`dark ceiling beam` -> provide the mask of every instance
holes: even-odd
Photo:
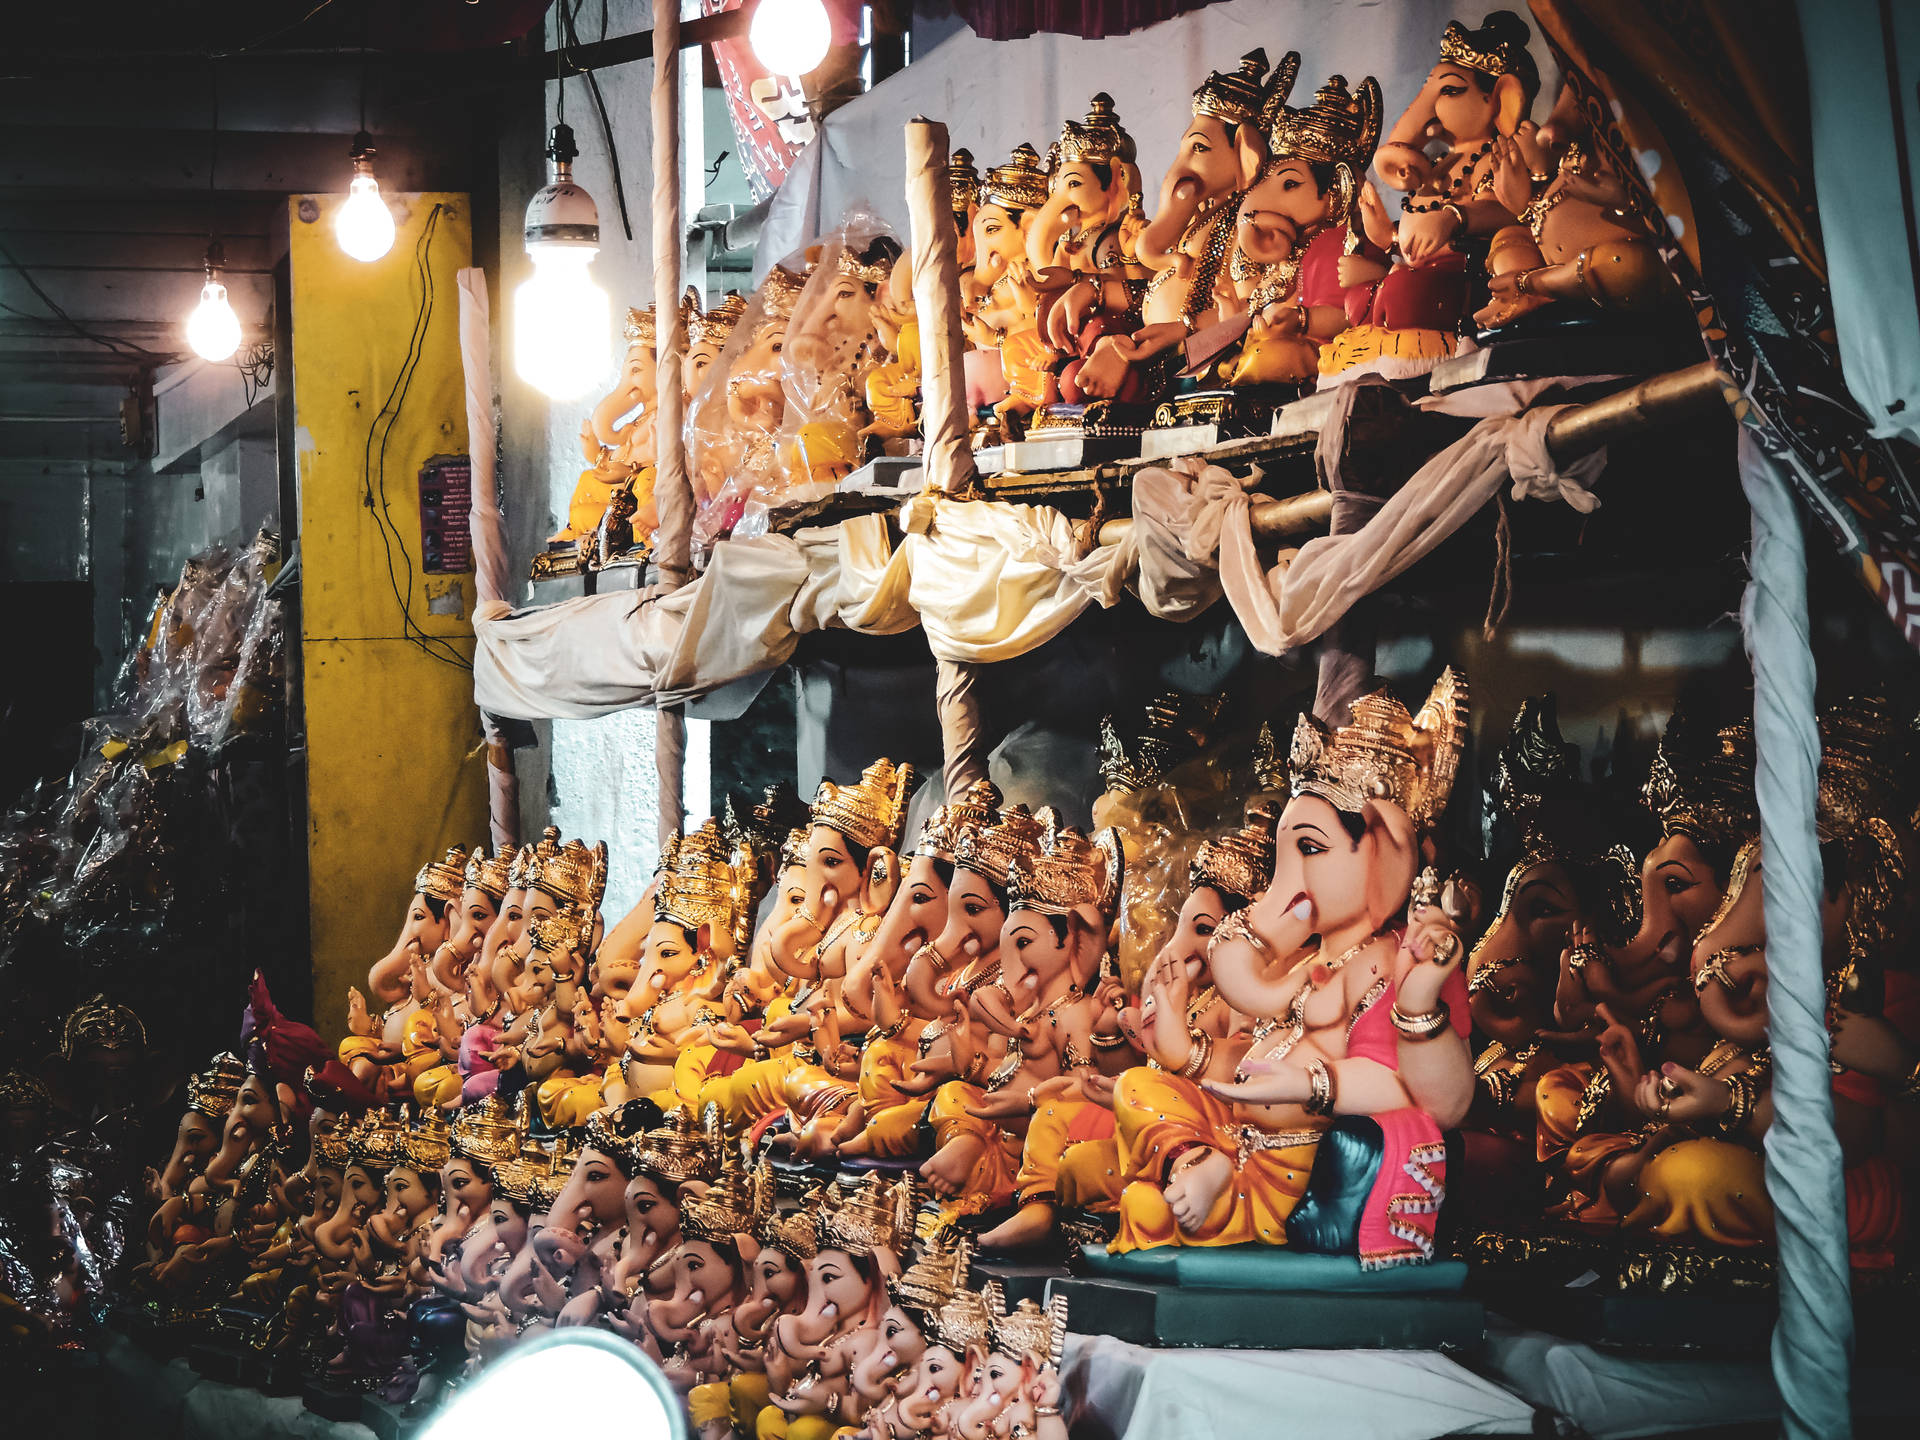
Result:
[[[205,131],[160,130],[65,130],[57,147],[48,147],[44,130],[0,125],[0,186],[104,190],[126,195],[208,190],[210,171],[219,191],[306,193],[342,190],[351,175],[349,134],[246,132],[220,135],[216,157]],[[380,146],[379,171],[383,190],[469,190],[476,163],[468,147],[425,146],[410,137],[385,142]]]

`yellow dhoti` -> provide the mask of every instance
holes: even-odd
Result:
[[[1641,1198],[1621,1222],[1625,1228],[1646,1230],[1667,1238],[1701,1239],[1729,1247],[1747,1247],[1770,1243],[1774,1237],[1774,1213],[1766,1191],[1763,1155],[1745,1146],[1714,1139],[1692,1139],[1673,1144],[1647,1160],[1636,1182]]]
[[[602,1076],[596,1073],[583,1076],[561,1073],[549,1077],[536,1087],[535,1098],[540,1113],[549,1125],[558,1128],[569,1128],[584,1125],[599,1108]]]
[[[1129,1180],[1121,1198],[1119,1231],[1110,1248],[1117,1253],[1166,1245],[1217,1246],[1245,1243],[1286,1244],[1286,1220],[1306,1190],[1319,1137],[1311,1130],[1277,1136],[1239,1121],[1230,1106],[1187,1079],[1144,1068],[1125,1071],[1115,1088],[1118,1149],[1129,1156]],[[1232,1176],[1201,1225],[1190,1233],[1180,1228],[1164,1196],[1165,1171],[1177,1150],[1193,1144],[1220,1151],[1236,1164]],[[1244,1159],[1238,1159],[1244,1140],[1250,1147]]]
[[[962,1081],[950,1081],[938,1088],[925,1115],[934,1132],[936,1152],[964,1135],[977,1139],[982,1147],[963,1193],[965,1203],[958,1213],[973,1213],[1005,1204],[1013,1197],[1022,1149],[1021,1141],[1000,1128],[995,1122],[971,1114],[971,1108],[982,1103],[986,1094],[981,1088]]]
[[[411,1089],[415,1103],[423,1109],[451,1107],[460,1099],[464,1082],[457,1066],[450,1064],[442,1064],[427,1070],[414,1078]]]
[[[754,1428],[758,1414],[768,1406],[769,1386],[765,1373],[749,1371],[734,1375],[727,1383],[735,1425],[739,1430],[751,1432]]]
[[[406,1085],[410,1083],[407,1071],[403,1065],[387,1063],[378,1058],[385,1046],[380,1038],[349,1035],[341,1043],[338,1050],[339,1057],[344,1064],[371,1087],[382,1100],[395,1093],[404,1094]],[[361,1068],[356,1068],[355,1061],[360,1062]]]
[[[1113,1113],[1083,1100],[1065,1099],[1040,1104],[1028,1125],[1015,1187],[1021,1203],[1058,1198],[1064,1159],[1077,1142],[1100,1143],[1103,1131],[1111,1131],[1114,1123]]]
[[[749,1062],[730,1075],[705,1082],[699,1090],[697,1110],[703,1112],[708,1103],[717,1104],[729,1131],[746,1130],[766,1116],[785,1108],[785,1083],[787,1075],[799,1062],[788,1054]]]
[[[1055,1181],[1055,1194],[1059,1205],[1108,1213],[1118,1208],[1126,1182],[1117,1138],[1080,1141],[1069,1145],[1061,1161]]]
[[[790,1417],[775,1406],[767,1405],[759,1413],[755,1426],[756,1440],[830,1440],[838,1426],[835,1421],[821,1415],[809,1414]]]

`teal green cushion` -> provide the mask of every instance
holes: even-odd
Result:
[[[1164,1247],[1114,1256],[1103,1246],[1088,1246],[1082,1250],[1087,1270],[1093,1274],[1151,1284],[1177,1285],[1187,1289],[1250,1290],[1254,1291],[1385,1294],[1451,1294],[1462,1290],[1468,1270],[1464,1262],[1453,1260],[1364,1272],[1357,1257],[1312,1254],[1274,1246],[1248,1244],[1217,1247]]]

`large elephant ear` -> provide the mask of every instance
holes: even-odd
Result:
[[[1418,830],[1412,818],[1396,804],[1387,800],[1368,800],[1362,811],[1373,846],[1373,858],[1365,881],[1368,916],[1376,931],[1392,921],[1406,906],[1420,860]]]
[[[1495,124],[1498,133],[1507,136],[1513,135],[1521,122],[1528,118],[1529,106],[1524,86],[1518,76],[1509,73],[1496,80],[1494,89],[1498,103]]]

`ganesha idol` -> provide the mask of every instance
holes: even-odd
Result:
[[[1289,93],[1300,57],[1290,53],[1270,80],[1264,51],[1248,53],[1233,73],[1214,72],[1192,95],[1191,120],[1162,183],[1158,208],[1137,236],[1136,260],[1153,272],[1141,303],[1141,324],[1132,334],[1108,333],[1095,341],[1075,380],[1084,395],[1158,401],[1171,391],[1174,377],[1184,365],[1181,348],[1189,335],[1215,321],[1219,308],[1217,289],[1225,277],[1239,202],[1258,175],[1267,155],[1259,118],[1272,93]]]
[[[1414,101],[1389,130],[1374,156],[1374,169],[1386,185],[1405,194],[1397,222],[1371,186],[1361,196],[1361,216],[1370,249],[1349,259],[1342,277],[1349,284],[1369,284],[1372,294],[1363,318],[1337,338],[1322,356],[1321,373],[1330,380],[1375,372],[1393,379],[1425,373],[1455,353],[1471,290],[1466,244],[1514,225],[1516,218],[1496,191],[1496,148],[1526,121],[1539,88],[1538,70],[1527,47],[1531,31],[1514,13],[1497,10],[1475,31],[1450,22],[1442,38],[1439,58]]]
[[[1230,385],[1301,384],[1318,376],[1321,348],[1357,317],[1366,292],[1342,284],[1342,265],[1362,239],[1352,227],[1357,199],[1380,130],[1382,101],[1378,83],[1369,75],[1350,94],[1344,77],[1335,75],[1316,93],[1310,106],[1297,110],[1286,107],[1282,92],[1272,91],[1260,121],[1266,130],[1269,155],[1240,203],[1227,280],[1248,323],[1246,338],[1222,377]]]
[[[627,344],[616,386],[594,404],[580,426],[580,445],[588,467],[580,473],[568,504],[565,524],[550,539],[534,560],[533,579],[542,579],[596,567],[610,558],[599,550],[599,531],[603,517],[617,494],[630,493],[639,509],[650,510],[656,449],[654,426],[657,404],[656,319],[654,307],[630,308],[622,330]]]
[[[1033,146],[1022,143],[1004,164],[989,168],[980,185],[972,232],[973,266],[962,277],[963,324],[974,345],[998,352],[1004,395],[991,408],[1002,435],[1017,436],[1019,426],[1038,409],[1057,400],[1059,392],[1053,369],[1060,357],[1039,330],[1041,294],[1028,257],[1027,237],[1038,213],[1048,199],[1048,177]]]
[[[869,421],[864,403],[871,375],[887,358],[879,343],[875,304],[887,290],[900,247],[890,235],[853,236],[830,246],[796,305],[780,361],[788,402],[778,460],[784,488],[836,483],[862,461],[861,435]]]
[[[463,849],[453,846],[440,861],[429,861],[418,870],[400,934],[392,950],[369,968],[367,995],[354,986],[348,988],[348,1036],[339,1047],[339,1058],[380,1098],[408,1094],[414,1077],[439,1061],[437,1050],[429,1056],[420,1049],[421,1034],[437,1035],[433,1013],[422,1006],[431,994],[425,962],[445,944],[454,917],[448,912],[460,899],[465,886],[467,855]],[[387,1007],[377,1018],[369,1012],[368,998]],[[408,1056],[410,1047],[417,1056],[410,1067]]]
[[[1137,325],[1138,303],[1151,273],[1135,257],[1135,245],[1144,222],[1134,141],[1121,124],[1111,95],[1095,94],[1083,121],[1066,121],[1048,156],[1048,194],[1026,231],[1026,252],[1036,283],[1044,294],[1041,327],[1052,347],[1070,357],[1060,374],[1060,397],[1069,404],[1083,400],[1076,378],[1084,358],[1101,335],[1130,333]]]
[[[1473,1089],[1461,942],[1450,907],[1412,899],[1423,831],[1441,813],[1452,787],[1466,726],[1466,682],[1448,669],[1417,716],[1382,690],[1353,702],[1351,723],[1329,733],[1311,716],[1301,718],[1290,756],[1290,797],[1277,822],[1274,870],[1262,897],[1227,918],[1209,944],[1208,964],[1220,997],[1255,1022],[1249,1045],[1231,1081],[1199,1080],[1144,1068],[1127,1071],[1114,1089],[1119,1143],[1131,1179],[1121,1197],[1116,1254],[1160,1246],[1287,1245],[1354,1252],[1367,1269],[1431,1259],[1435,1217],[1445,1192],[1445,1131],[1465,1117]],[[1342,1174],[1314,1176],[1334,1163]]]
[[[1832,1045],[1834,1123],[1844,1161],[1850,1255],[1855,1268],[1886,1269],[1905,1230],[1901,1135],[1910,1133],[1920,1046],[1920,987],[1895,967],[1913,934],[1908,885],[1917,853],[1911,798],[1914,777],[1909,724],[1882,700],[1855,698],[1822,711],[1822,749],[1816,818],[1823,854],[1821,937]],[[1761,885],[1766,856],[1758,838],[1750,835],[1735,857],[1723,902],[1691,947],[1691,985],[1713,1046],[1696,1062],[1662,1062],[1629,1036],[1603,1050],[1617,1087],[1637,1121],[1634,1150],[1620,1154],[1613,1176],[1623,1229],[1663,1240],[1688,1240],[1743,1250],[1772,1242],[1773,1216],[1760,1147],[1773,1118],[1768,1021],[1767,925]]]
[[[796,271],[776,264],[747,305],[687,409],[686,440],[689,473],[698,507],[694,537],[705,545],[729,533],[740,517],[752,488],[769,480],[776,471],[775,442],[787,413],[781,358],[793,312],[812,270]]]

